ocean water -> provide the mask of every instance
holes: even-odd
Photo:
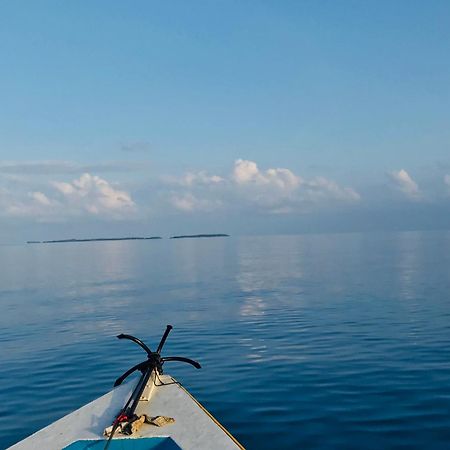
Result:
[[[166,371],[179,379],[248,449],[450,449],[450,232],[407,232],[399,233],[250,237],[186,240],[97,242],[0,247],[0,448],[4,448],[109,390],[116,377],[144,356],[133,344],[115,339],[117,333],[132,333],[155,347],[167,323],[175,326],[164,349],[165,355],[181,355],[199,360],[204,368],[199,370],[180,364],[166,364]]]

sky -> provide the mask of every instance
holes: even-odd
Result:
[[[258,234],[385,230],[450,229],[450,1],[328,1],[324,0],[298,1],[102,1],[68,2],[44,1],[2,1],[0,9],[0,242],[61,238],[215,232]]]

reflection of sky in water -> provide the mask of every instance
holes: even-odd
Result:
[[[294,280],[299,281],[302,277],[302,262],[301,241],[296,242],[292,247],[292,238],[282,236],[273,238],[259,237],[240,239],[238,247],[238,269],[236,273],[236,280],[241,290],[243,297],[240,309],[241,316],[263,315],[267,306],[267,301],[272,298],[274,292],[281,288],[285,288]]]
[[[167,353],[198,358],[204,367],[200,372],[174,364],[167,370],[181,379],[249,448],[272,448],[264,431],[276,424],[284,440],[280,448],[362,448],[368,435],[384,448],[404,446],[425,448],[430,439],[423,429],[433,428],[433,444],[448,444],[450,383],[448,352],[450,345],[450,233],[384,233],[336,235],[247,237],[209,240],[117,242],[0,247],[0,362],[0,412],[3,428],[0,434],[2,444],[32,431],[109,389],[114,378],[142,357],[140,351],[113,338],[122,331],[144,337],[154,348],[167,322],[176,326],[167,344]],[[33,418],[23,430],[18,415]],[[387,423],[385,431],[376,424]]]
[[[401,297],[406,300],[415,298],[415,289],[417,281],[417,274],[420,262],[418,259],[420,256],[421,234],[418,232],[409,232],[407,233],[403,233],[398,236],[397,246],[398,248],[397,253],[399,262],[398,267],[398,273]]]

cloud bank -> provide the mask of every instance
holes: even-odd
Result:
[[[287,168],[270,168],[266,170],[260,170],[256,162],[248,160],[239,159],[235,161],[233,170],[228,176],[210,175],[203,171],[196,173],[190,172],[178,178],[168,177],[163,178],[173,188],[169,196],[170,203],[176,209],[187,212],[214,210],[220,208],[230,210],[243,209],[274,214],[302,213],[334,205],[337,203],[350,204],[360,201],[360,196],[353,188],[342,187],[332,180],[324,177],[318,177],[307,180],[295,174]]]
[[[266,217],[270,221],[296,220],[308,217],[329,217],[340,214],[349,217],[348,213],[367,215],[371,211],[383,211],[404,210],[410,212],[427,204],[439,206],[444,210],[450,195],[450,173],[439,179],[439,186],[431,186],[435,191],[434,196],[430,188],[422,190],[410,174],[404,169],[389,172],[389,182],[361,195],[359,190],[325,176],[304,177],[287,167],[260,167],[255,161],[237,158],[230,167],[222,173],[210,173],[204,170],[188,171],[177,176],[145,173],[145,178],[137,179],[131,174],[117,174],[122,180],[127,179],[133,182],[125,187],[114,180],[113,172],[117,162],[105,162],[98,165],[106,171],[111,170],[111,175],[101,175],[86,171],[70,175],[87,166],[69,162],[28,162],[16,163],[0,162],[0,218],[27,223],[39,222],[48,223],[95,221],[139,221],[150,224],[154,220],[172,220],[174,214],[200,222],[207,218],[220,217],[225,221],[229,217]]]
[[[306,213],[338,206],[358,203],[361,197],[354,189],[341,186],[334,181],[325,177],[306,179],[285,168],[269,168],[262,171],[254,161],[237,159],[227,175],[210,174],[206,171],[188,172],[180,176],[164,176],[150,182],[152,187],[137,203],[130,193],[101,177],[86,171],[71,181],[55,180],[55,174],[71,173],[87,167],[74,163],[53,161],[13,163],[0,163],[0,182],[6,180],[0,191],[0,214],[4,217],[25,218],[48,222],[69,220],[75,218],[124,219],[131,218],[139,213],[147,214],[152,213],[161,215],[173,211],[189,214],[212,211],[272,214]],[[114,170],[117,163],[107,162],[99,166],[105,170]],[[42,182],[42,174],[51,180]]]
[[[21,186],[22,190],[16,185],[14,190],[4,188],[0,189],[0,213],[3,217],[20,218],[30,218],[40,221],[59,222],[70,218],[95,216],[104,219],[123,219],[136,212],[136,206],[129,193],[116,188],[104,179],[88,173],[84,173],[78,178],[70,182],[53,181],[48,184],[46,193],[39,191],[26,191],[26,186]]]

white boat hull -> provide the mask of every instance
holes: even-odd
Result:
[[[171,377],[165,374],[159,378],[168,385],[154,386],[152,378],[144,395],[149,399],[140,401],[136,411],[137,415],[145,414],[149,416],[164,416],[174,418],[174,423],[161,427],[144,424],[135,435],[125,437],[115,436],[113,440],[120,439],[132,439],[162,437],[170,437],[182,450],[234,450],[243,448],[217,420],[182,387]],[[133,390],[135,382],[131,382],[120,386],[103,396],[53,423],[20,442],[9,448],[16,450],[61,450],[80,440],[105,440],[103,433],[106,427],[110,426]],[[125,444],[125,440],[120,443]]]

